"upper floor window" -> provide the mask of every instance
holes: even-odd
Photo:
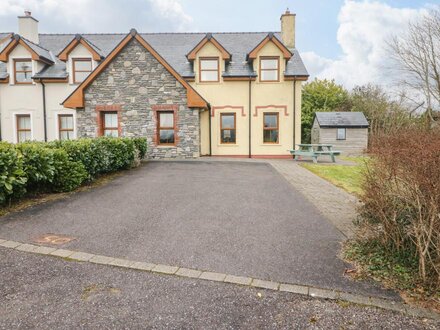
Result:
[[[279,61],[280,63],[279,57],[260,57],[260,81],[269,82],[278,82],[279,80],[279,68]]]
[[[221,143],[224,144],[232,144],[236,143],[236,120],[235,113],[222,113],[221,116],[221,128],[220,126],[221,134]]]
[[[32,61],[29,59],[14,59],[14,80],[16,84],[31,84],[32,82]]]
[[[73,59],[72,62],[73,79],[73,83],[78,84],[85,80],[92,70],[92,59],[83,58],[81,59]]]
[[[118,137],[119,135],[119,123],[118,112],[114,111],[116,112],[110,111],[112,112],[101,112],[102,120],[101,118],[101,123],[102,127],[101,128],[102,134],[103,136],[112,137]]]
[[[58,116],[59,128],[59,139],[62,140],[69,140],[73,138],[74,130],[74,124],[73,115],[69,114],[65,115],[64,114]]]
[[[30,115],[26,114],[28,115],[18,115],[16,116],[17,134],[17,141],[18,143],[30,140],[32,139],[31,123],[31,119]]]
[[[264,113],[264,117],[263,138],[263,142],[271,144],[269,143],[275,144],[279,142],[279,114],[277,113]]]
[[[200,81],[203,82],[218,82],[219,80],[219,59],[217,58],[200,58],[200,64],[199,68],[200,74]]]
[[[174,112],[166,111],[161,111],[156,113],[158,117],[157,119],[158,125],[157,129],[158,139],[160,145],[175,145],[175,129]]]

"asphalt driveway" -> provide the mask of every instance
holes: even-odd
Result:
[[[382,289],[373,283],[354,282],[342,275],[348,265],[338,258],[342,234],[332,225],[298,192],[268,164],[262,163],[228,162],[150,162],[138,169],[127,172],[107,185],[88,191],[75,194],[69,198],[29,208],[24,211],[0,218],[0,238],[30,243],[38,236],[49,233],[71,236],[77,238],[62,247],[74,250],[134,260],[165,264],[277,281],[331,288],[386,297],[397,297],[394,293]]]

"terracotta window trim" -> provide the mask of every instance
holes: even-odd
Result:
[[[32,80],[28,82],[19,82],[17,79],[17,73],[30,73],[32,77],[32,59],[15,59],[13,60],[14,78],[14,84],[23,85],[27,85],[32,84]],[[17,70],[17,63],[19,63],[20,62],[30,62],[31,64],[30,69],[28,70]]]
[[[208,83],[216,83],[220,82],[220,61],[218,57],[200,57],[199,60],[199,82]],[[217,80],[202,80],[202,72],[217,72]],[[202,62],[204,61],[216,61],[217,63],[217,69],[202,69]]]
[[[279,113],[277,112],[264,112],[263,115],[263,144],[279,144]],[[266,131],[278,131],[277,137],[277,141],[275,142],[268,142],[264,141],[264,132]],[[267,116],[276,116],[277,123],[276,127],[265,127],[265,117]]]
[[[72,118],[72,122],[74,120],[73,115],[74,114],[59,114],[58,117],[58,136],[61,141],[61,136],[63,132],[71,132],[73,139],[74,131],[74,122],[72,128],[62,128],[62,119],[63,117],[67,117]],[[69,135],[70,137],[70,134]]]
[[[120,134],[120,118],[119,111],[100,111],[101,121],[101,135],[104,136],[105,136],[105,131],[116,131],[119,138]],[[105,123],[105,115],[108,114],[113,114],[117,115],[117,124],[118,125],[114,126],[107,127]]]
[[[221,113],[220,116],[220,144],[233,145],[237,143],[236,140],[237,140],[236,131],[236,113]],[[234,131],[235,139],[235,141],[233,142],[223,142],[222,135],[223,137],[223,131]],[[234,124],[233,128],[223,128],[223,117],[226,116],[233,116],[234,120]]]
[[[160,146],[176,146],[177,141],[176,136],[176,111],[174,110],[158,110],[156,111],[157,121],[157,145]],[[172,130],[173,132],[173,143],[161,143],[160,140],[160,136],[161,130]],[[161,126],[160,122],[160,118],[161,114],[172,114],[173,116],[173,126]]]
[[[79,72],[83,73],[85,72],[90,74],[93,70],[92,65],[92,59],[90,58],[72,58],[72,70],[73,84],[79,84],[83,82],[83,80],[81,81],[77,81],[76,78],[76,73]],[[90,62],[90,70],[77,70],[76,67],[76,62]]]
[[[259,81],[262,82],[280,82],[280,57],[278,56],[261,56],[259,59]],[[277,68],[275,69],[262,69],[262,62],[265,60],[277,60]],[[273,80],[267,80],[262,78],[262,72],[264,71],[269,71],[267,72],[276,71],[277,73],[277,79]]]
[[[16,117],[16,131],[17,137],[16,135],[17,141],[17,143],[23,142],[24,141],[20,141],[20,133],[23,132],[30,132],[32,135],[32,126],[28,129],[20,128],[20,118],[29,118],[30,122],[31,120],[31,115],[29,114],[17,114]]]

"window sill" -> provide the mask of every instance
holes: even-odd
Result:
[[[262,143],[264,144],[260,144],[260,146],[283,146],[279,143]]]
[[[173,144],[166,145],[162,144],[163,145],[157,145],[156,147],[161,149],[172,148],[177,148],[177,146]]]
[[[236,143],[221,143],[216,145],[219,147],[238,147],[240,146]]]

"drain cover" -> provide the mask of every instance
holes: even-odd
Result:
[[[77,239],[76,238],[63,235],[53,234],[45,234],[41,236],[34,239],[34,242],[42,244],[57,245],[62,245],[67,243],[75,239]]]

